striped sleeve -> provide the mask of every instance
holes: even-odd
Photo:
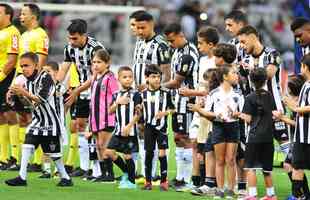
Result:
[[[178,67],[177,66],[177,70],[176,73],[182,76],[187,76],[192,69],[192,65],[193,66],[195,61],[194,61],[193,57],[187,54],[185,55],[183,55],[180,59],[180,63]]]
[[[38,90],[36,92],[38,96],[43,103],[46,103],[49,97],[51,88],[52,87],[54,83],[51,76],[47,73],[45,73],[41,75],[42,77],[40,79]]]

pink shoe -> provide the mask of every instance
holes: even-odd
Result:
[[[257,200],[256,196],[246,196],[246,197],[241,200]]]
[[[265,196],[259,200],[277,200],[277,197],[275,195],[271,196],[266,196],[268,195]]]

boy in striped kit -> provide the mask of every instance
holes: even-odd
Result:
[[[152,190],[152,161],[154,154],[155,146],[157,142],[159,151],[159,155],[160,167],[161,178],[160,189],[163,191],[167,191],[169,186],[167,179],[167,164],[166,149],[168,149],[167,121],[167,116],[174,111],[174,106],[171,99],[171,95],[169,90],[163,89],[160,85],[162,76],[162,72],[157,65],[149,65],[145,71],[145,76],[148,84],[148,88],[142,92],[143,105],[144,125],[145,123],[144,138],[145,142],[144,144],[144,148],[146,152],[145,159],[145,173],[146,181],[144,187],[141,189],[148,190]]]
[[[5,183],[10,186],[26,186],[27,167],[29,159],[36,149],[41,145],[43,152],[51,157],[55,163],[58,171],[61,177],[61,181],[58,184],[58,186],[72,186],[73,184],[64,167],[62,159],[62,154],[60,137],[65,128],[61,122],[56,109],[55,94],[55,85],[51,76],[45,71],[41,72],[37,70],[38,58],[36,54],[28,52],[22,55],[20,59],[20,65],[22,68],[24,76],[27,78],[26,89],[25,89],[20,86],[14,85],[10,87],[11,92],[21,97],[24,97],[33,107],[32,116],[32,122],[27,128],[25,141],[22,150],[21,166],[19,176],[13,179],[6,180]]]
[[[142,99],[138,91],[132,88],[133,80],[133,73],[130,67],[124,66],[118,70],[118,78],[121,88],[118,92],[113,95],[113,103],[109,109],[110,114],[115,112],[116,118],[116,128],[107,148],[107,154],[113,161],[123,172],[124,174],[120,183],[119,188],[123,189],[125,188],[132,189],[136,188],[135,181],[135,165],[134,161],[132,157],[132,153],[137,153],[139,149],[137,130],[136,124],[141,116],[141,107]],[[116,154],[116,152],[123,153],[125,161],[121,157]]]

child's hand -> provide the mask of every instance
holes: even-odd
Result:
[[[282,113],[282,112],[275,110],[272,111],[273,117],[273,119],[278,120],[280,120],[283,114]]]
[[[142,105],[140,104],[138,105],[136,105],[135,110],[135,114],[140,118],[142,115]]]
[[[232,112],[232,117],[235,118],[239,118],[241,114],[241,112]]]
[[[88,139],[92,136],[92,132],[84,132],[84,136],[87,140]]]
[[[183,87],[178,90],[180,95],[185,96],[190,96],[190,92],[191,90],[185,87]]]
[[[131,129],[131,127],[129,125],[129,124],[125,126],[122,131],[122,136],[127,137],[129,136]]]
[[[298,106],[298,102],[297,102],[294,100],[286,96],[284,96],[283,99],[283,101],[286,106],[293,111],[295,111]]]
[[[188,108],[190,111],[197,112],[201,109],[201,106],[198,104],[188,104]]]
[[[116,104],[123,105],[127,105],[128,104],[130,99],[126,96],[122,96],[120,97],[116,100]]]
[[[157,120],[162,118],[166,116],[167,115],[166,112],[159,111],[161,112],[156,113],[155,118]]]
[[[139,92],[140,92],[144,91],[147,87],[147,85],[146,84],[142,84],[137,87],[139,88],[137,88]]]

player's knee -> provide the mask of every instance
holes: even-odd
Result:
[[[164,149],[160,149],[159,152],[159,157],[163,157],[166,156],[166,150]]]
[[[216,165],[219,166],[224,166],[225,164],[225,157],[223,156],[215,156],[216,160]]]

